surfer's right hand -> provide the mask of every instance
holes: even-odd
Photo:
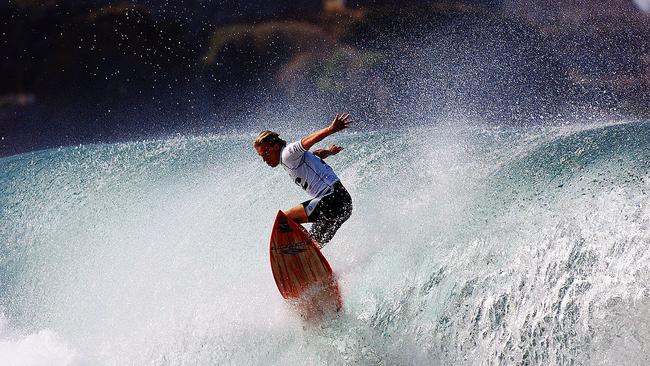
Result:
[[[349,119],[350,115],[349,113],[339,113],[341,114],[336,114],[336,115],[334,119],[331,123],[330,125],[330,129],[332,133],[337,132],[344,129],[349,127],[352,123]]]

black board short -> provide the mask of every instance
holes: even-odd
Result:
[[[308,214],[308,218],[313,224],[310,230],[310,234],[322,247],[331,240],[334,235],[345,221],[351,216],[352,210],[352,201],[350,195],[339,180],[333,186],[333,192],[324,196],[303,202],[302,204]]]

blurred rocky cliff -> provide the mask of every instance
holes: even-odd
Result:
[[[536,123],[559,120],[573,114],[610,114],[619,116],[648,117],[650,82],[650,18],[633,0],[550,2],[519,0],[485,1],[279,1],[264,3],[230,1],[131,1],[13,0],[0,6],[2,41],[0,45],[0,155],[64,144],[113,140],[178,132],[212,131],[226,128],[251,116],[266,117],[279,107],[304,117],[322,118],[345,108],[371,128],[396,123],[405,112],[411,115],[410,121],[428,122],[447,115],[461,114],[499,123]]]

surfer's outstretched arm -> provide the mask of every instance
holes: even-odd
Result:
[[[312,146],[319,142],[328,136],[334,133],[349,127],[351,123],[349,120],[350,115],[347,113],[341,113],[336,115],[334,119],[329,126],[323,129],[316,131],[305,137],[301,139],[301,143],[305,150],[309,150]]]

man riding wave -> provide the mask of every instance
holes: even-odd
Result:
[[[295,142],[289,143],[279,137],[278,133],[271,131],[262,131],[255,140],[254,147],[261,158],[271,167],[282,165],[294,182],[307,192],[313,198],[295,206],[284,212],[290,218],[297,223],[313,223],[310,232],[311,237],[317,241],[321,247],[328,243],[344,222],[350,217],[352,210],[352,201],[349,194],[331,167],[323,159],[341,152],[342,148],[336,145],[332,145],[326,149],[317,149],[311,153],[310,148],[327,137],[350,126],[350,114],[342,113],[336,116],[328,127],[318,130]]]

